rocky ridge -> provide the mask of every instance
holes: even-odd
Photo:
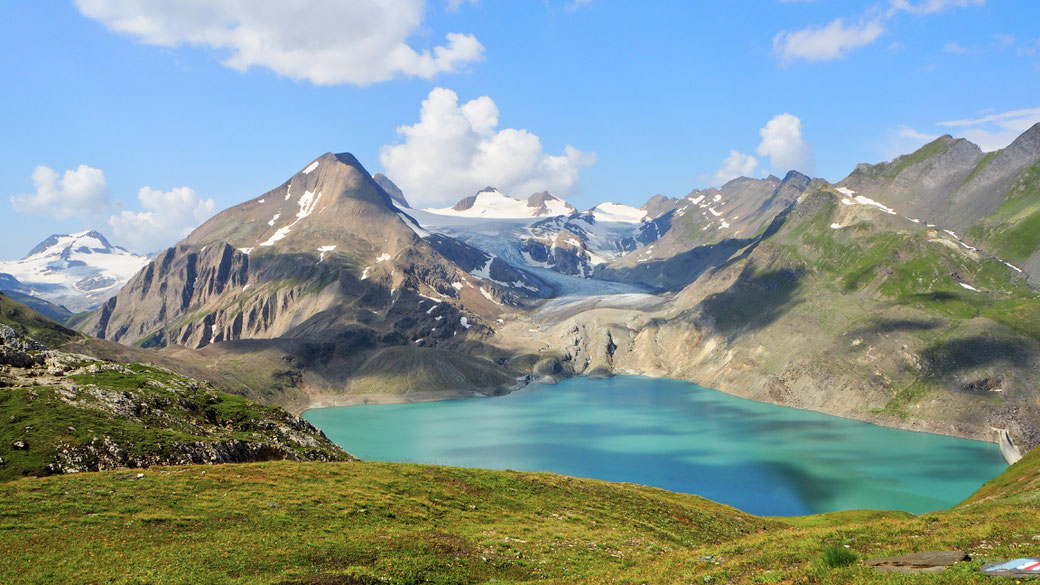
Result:
[[[1040,177],[1040,124],[1036,124],[1003,149],[987,153],[967,140],[943,136],[912,153],[875,165],[861,164],[838,184],[886,205],[899,213],[960,234],[971,245],[985,249],[1017,265],[1035,278],[1040,275],[1040,236],[1033,235],[1040,216],[1040,191],[1036,188]]]

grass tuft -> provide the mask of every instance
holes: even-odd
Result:
[[[820,560],[824,566],[832,568],[837,568],[849,566],[857,562],[859,558],[855,552],[838,545],[831,545],[823,549],[820,556]]]

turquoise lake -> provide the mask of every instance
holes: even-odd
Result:
[[[622,376],[603,380],[573,378],[551,386],[534,384],[520,392],[500,397],[407,404],[336,407],[306,411],[303,417],[321,428],[329,438],[362,459],[560,473],[574,476],[643,484],[697,495],[761,515],[795,515],[854,509],[895,509],[918,513],[947,508],[959,502],[1007,467],[996,444],[890,429],[817,413],[750,401],[677,380]]]

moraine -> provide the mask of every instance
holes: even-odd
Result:
[[[918,513],[946,508],[958,503],[1006,467],[996,444],[893,429],[807,411],[754,402],[677,380],[623,376],[605,380],[570,379],[553,386],[532,385],[525,391],[491,399],[325,408],[307,411],[303,417],[323,429],[329,438],[363,459],[548,472],[649,485],[694,494],[761,515],[795,515],[854,509],[895,509]]]

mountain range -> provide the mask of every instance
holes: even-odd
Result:
[[[517,200],[487,188],[449,208],[415,210],[388,177],[370,174],[349,154],[325,154],[270,191],[219,213],[175,246],[159,254],[99,308],[71,323],[92,336],[153,350],[154,360],[185,363],[250,380],[241,390],[253,398],[291,408],[381,400],[418,400],[502,393],[536,380],[631,373],[682,378],[746,397],[899,427],[993,440],[993,428],[1008,429],[1020,446],[1039,444],[1040,303],[1029,280],[1038,270],[1028,235],[1039,203],[1040,126],[1034,126],[1003,151],[984,153],[966,141],[944,137],[892,162],[860,166],[836,185],[792,171],[783,177],[741,178],[678,198],[652,197],[640,209],[607,202],[581,212],[546,192]]]

